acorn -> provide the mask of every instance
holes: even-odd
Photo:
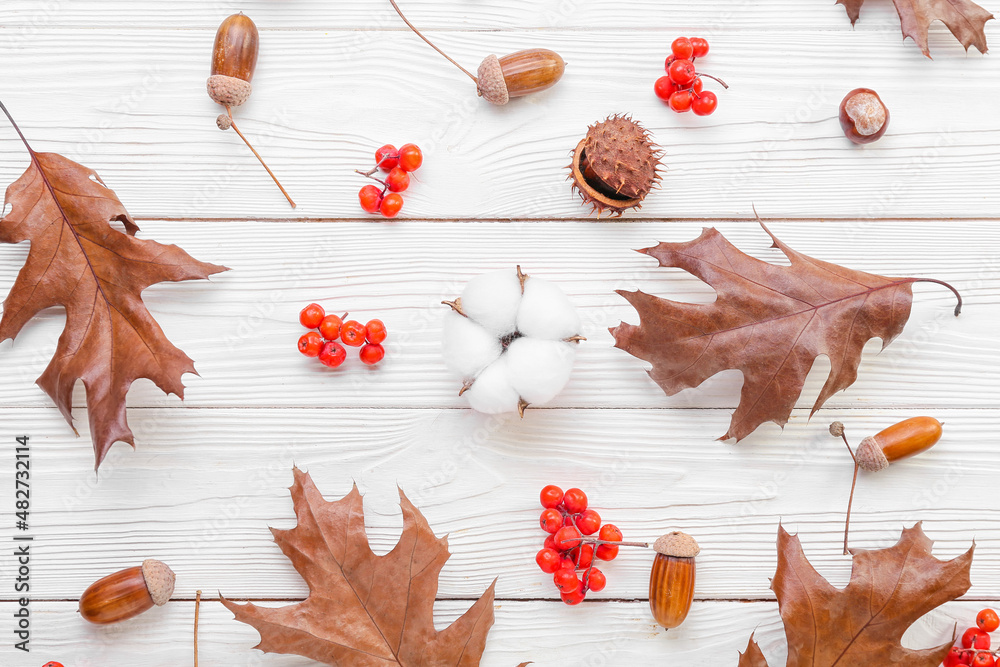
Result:
[[[89,586],[80,598],[79,610],[84,619],[92,623],[104,625],[123,621],[134,617],[156,606],[162,606],[168,602],[174,590],[175,574],[168,566],[158,560],[147,559],[141,565],[116,572],[101,579]]]
[[[695,557],[700,553],[700,547],[692,537],[682,532],[675,531],[657,539],[653,546],[657,554],[654,560],[650,574],[649,595],[650,606],[654,619],[663,627],[669,629],[678,627],[687,617],[693,600],[696,568]]]
[[[213,48],[210,75],[207,80],[207,91],[211,99],[226,108],[226,113],[218,116],[215,122],[221,131],[232,128],[254,154],[286,198],[292,208],[297,208],[295,203],[262,158],[235,124],[232,115],[232,107],[242,106],[249,98],[252,92],[251,82],[256,68],[259,49],[259,33],[253,21],[241,12],[226,18],[217,30]]]
[[[569,177],[573,182],[572,188],[599,214],[607,210],[619,216],[629,208],[641,208],[642,201],[659,182],[662,150],[651,141],[649,132],[629,116],[614,115],[589,127],[586,137],[578,143],[573,152]]]
[[[501,57],[491,54],[482,61],[477,72],[478,76],[473,74],[439,48],[418,30],[404,15],[394,0],[389,0],[398,15],[414,33],[469,77],[476,83],[479,96],[496,105],[506,105],[511,99],[542,91],[552,87],[562,78],[565,68],[565,61],[555,52],[547,49],[537,48],[523,50]]]

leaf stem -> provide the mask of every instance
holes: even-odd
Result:
[[[6,116],[29,152],[33,155],[34,153],[33,149],[32,149],[18,125],[2,101],[0,101],[0,108]]]
[[[436,51],[457,67],[468,76],[478,85],[478,81],[477,77],[467,70],[438,47],[426,37],[407,19],[398,6],[395,0],[388,0],[396,12],[408,27],[418,36]]]
[[[955,287],[944,281],[932,278],[916,278],[911,281],[914,282],[929,282],[943,286],[953,292],[957,299],[957,304],[954,313],[956,317],[960,315],[963,305],[963,300],[961,295]]]
[[[280,182],[261,156],[242,133],[233,120],[230,107],[226,106],[226,110],[229,116],[231,123],[231,127],[244,142],[257,158],[283,194],[293,209],[296,208],[296,204],[289,195]]]

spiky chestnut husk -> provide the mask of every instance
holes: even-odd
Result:
[[[574,150],[570,167],[574,190],[600,214],[607,209],[617,216],[631,208],[641,208],[642,201],[659,182],[662,150],[650,140],[649,132],[629,116],[614,115],[589,127],[587,135]]]

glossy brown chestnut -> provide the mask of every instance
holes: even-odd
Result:
[[[863,88],[858,88],[847,94],[841,103],[839,113],[839,120],[843,130],[848,139],[857,144],[866,144],[876,141],[884,135],[888,126],[890,117],[888,109],[874,90]]]

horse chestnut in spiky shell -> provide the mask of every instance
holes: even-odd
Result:
[[[648,131],[628,116],[614,115],[589,127],[587,135],[574,149],[572,162],[570,166],[573,189],[579,192],[582,199],[600,214],[608,209],[615,215],[620,215],[629,208],[641,208],[641,202],[659,182],[662,150],[652,142]]]

